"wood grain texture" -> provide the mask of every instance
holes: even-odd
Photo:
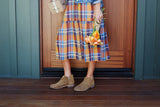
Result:
[[[134,17],[134,30],[133,34],[134,32],[133,36],[134,34],[133,41],[133,46],[132,47],[133,51],[132,64],[132,73],[136,74],[135,73],[135,59],[136,51],[135,53],[136,47],[135,49],[136,45],[136,32],[137,18],[137,7],[138,3],[137,5],[137,0],[135,0],[134,3],[135,8],[134,11],[135,16]]]
[[[156,107],[160,106],[160,80],[144,80],[122,79],[115,79],[111,78],[101,79],[95,78],[95,82],[96,86],[93,88],[85,92],[75,92],[74,93],[73,88],[65,88],[57,90],[50,89],[49,86],[50,84],[55,83],[60,79],[58,78],[41,78],[40,80],[30,79],[0,79],[0,106],[11,107],[11,106],[36,107],[45,107],[43,106],[50,107],[62,107],[66,106],[73,107],[83,107],[81,106],[90,107],[107,107],[105,106],[114,107],[127,107],[125,106],[134,107]],[[75,78],[75,82],[77,86],[82,80],[82,78]]]
[[[105,0],[104,2],[105,12],[107,13],[104,17],[108,18],[105,22],[105,30],[107,31],[109,40],[109,45],[110,51],[111,61],[101,61],[96,64],[97,69],[98,68],[132,68],[132,64],[133,50],[132,48],[134,43],[134,38],[133,40],[134,34],[134,19],[135,15],[134,11],[135,7],[135,3],[134,0]],[[62,67],[61,61],[60,60],[56,60],[55,51],[55,45],[57,29],[60,27],[63,15],[63,13],[58,14],[54,15],[51,14],[48,7],[48,2],[49,4],[50,0],[41,0],[42,2],[41,9],[42,7],[42,27],[43,31],[41,31],[42,33],[43,51],[43,57],[42,61],[43,63],[43,67]],[[83,62],[85,61],[80,61],[72,59],[71,62],[71,67],[87,67],[87,63]]]

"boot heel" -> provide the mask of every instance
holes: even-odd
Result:
[[[67,85],[67,87],[73,87],[74,85],[75,84],[71,85]]]

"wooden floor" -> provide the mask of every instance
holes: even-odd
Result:
[[[73,88],[67,88],[56,90],[50,89],[49,86],[51,83],[55,83],[60,79],[58,78],[41,78],[40,80],[32,79],[0,79],[0,107],[160,107],[160,80],[145,80],[123,79],[118,79],[108,78],[104,79],[100,78],[95,78],[96,87],[93,88],[85,92],[75,92],[74,93]],[[82,78],[75,78],[76,85],[82,81]]]

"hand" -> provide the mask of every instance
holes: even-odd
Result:
[[[99,24],[101,22],[103,18],[103,14],[100,8],[96,7],[95,6],[93,17],[94,18],[98,21]]]

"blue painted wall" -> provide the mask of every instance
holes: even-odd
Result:
[[[40,62],[39,35],[39,0],[1,0],[0,3],[0,15],[1,13],[0,20],[0,77],[6,77],[25,78],[39,78],[40,76]]]
[[[40,56],[39,33],[39,0],[1,0],[0,3],[0,60],[0,77],[5,77],[26,78],[40,78]],[[136,42],[136,46],[135,67],[135,79],[160,79],[160,19],[160,0],[138,0],[137,15],[137,23]]]
[[[135,79],[160,79],[160,0],[138,0],[137,15],[137,25],[136,44],[136,51],[135,68]]]

